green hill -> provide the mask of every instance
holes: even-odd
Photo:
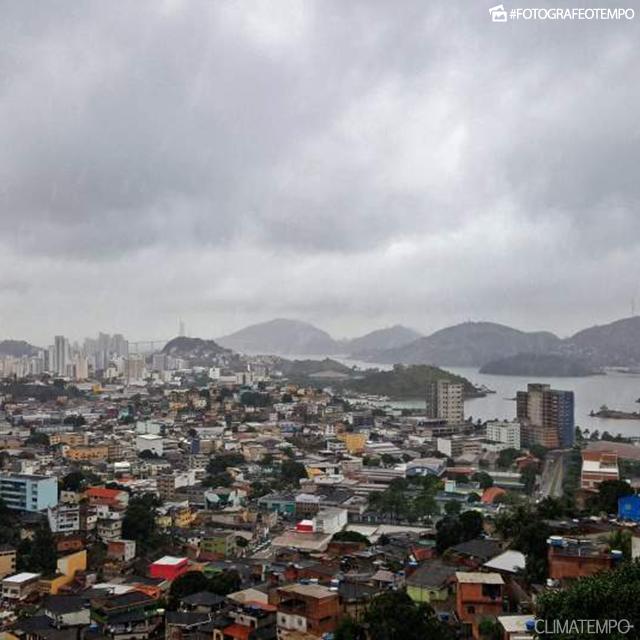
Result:
[[[471,382],[467,379],[434,366],[426,365],[415,365],[409,366],[395,365],[392,371],[368,371],[360,378],[345,383],[344,387],[355,392],[383,395],[396,399],[405,399],[424,398],[426,394],[426,383],[443,379],[463,383],[466,397],[477,397],[479,393]]]

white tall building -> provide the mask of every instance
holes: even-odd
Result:
[[[56,374],[62,376],[67,376],[67,367],[69,363],[69,341],[63,336],[55,336],[54,343],[54,351],[55,365],[53,369]]]
[[[74,376],[76,380],[85,380],[89,378],[89,374],[88,357],[80,353],[76,353],[74,357]]]
[[[486,435],[487,439],[496,442],[507,444],[510,448],[521,449],[521,427],[519,422],[515,421],[510,422],[506,421],[491,421],[486,424]]]

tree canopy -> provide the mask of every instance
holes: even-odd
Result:
[[[537,618],[549,621],[598,620],[627,620],[636,625],[640,619],[640,563],[636,561],[621,565],[617,570],[603,572],[577,580],[563,590],[548,590],[539,596],[537,608]],[[618,639],[636,637],[635,632],[631,634],[595,634],[588,636],[596,640],[611,638]],[[559,640],[576,640],[580,636],[572,635],[553,635]]]
[[[423,640],[431,638],[442,640],[448,640],[454,637],[446,625],[439,621],[431,607],[426,604],[416,604],[405,592],[393,591],[381,595],[374,599],[364,616],[364,621],[368,629],[370,640]]]

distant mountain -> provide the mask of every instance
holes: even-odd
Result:
[[[548,332],[535,332],[529,333],[517,330],[507,326],[488,322],[468,322],[437,331],[429,336],[420,338],[406,345],[369,354],[367,359],[372,362],[391,363],[444,365],[453,366],[481,366],[488,362],[521,353],[546,353],[556,351],[562,342],[557,336]]]
[[[232,351],[221,346],[212,340],[207,340],[199,338],[193,338],[181,336],[170,340],[163,348],[162,353],[178,358],[187,360],[194,365],[207,366],[215,363],[219,358],[219,356],[233,356]]]
[[[586,361],[572,357],[559,354],[522,353],[490,362],[481,367],[480,373],[503,375],[538,377],[577,377],[593,375],[597,373]]]
[[[363,336],[346,341],[344,343],[345,352],[356,358],[369,354],[376,351],[397,348],[410,343],[422,337],[421,334],[414,330],[401,325],[395,325],[391,327],[373,331]]]
[[[321,360],[293,360],[279,359],[275,367],[289,380],[293,382],[299,382],[308,384],[316,380],[322,380],[343,379],[351,377],[353,373],[352,369],[335,360],[328,358]]]
[[[2,340],[0,343],[0,356],[10,356],[14,357],[31,356],[36,355],[40,349],[22,340]]]
[[[615,321],[605,325],[591,327],[580,331],[563,342],[563,352],[574,354],[587,360],[595,366],[640,366],[640,317],[635,316]]]
[[[340,345],[326,332],[308,323],[296,320],[284,319],[275,319],[270,321],[249,326],[236,332],[217,339],[218,343],[226,347],[245,354],[307,355],[330,354],[339,353],[341,349]]]

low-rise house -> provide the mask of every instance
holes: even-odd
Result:
[[[503,631],[504,640],[524,640],[535,637],[535,618],[531,615],[509,615],[498,617],[498,621]]]
[[[22,572],[2,579],[2,598],[8,601],[18,602],[26,600],[30,596],[38,591],[41,574],[28,572]]]
[[[486,618],[494,618],[503,613],[504,580],[500,574],[496,573],[464,572],[456,572],[455,577],[457,583],[456,604],[456,613],[463,626],[466,633],[476,639],[480,638],[479,623]]]
[[[617,453],[605,451],[594,451],[586,450],[582,452],[581,488],[586,491],[596,491],[601,482],[611,480],[617,480],[620,478]]]
[[[53,626],[58,628],[67,627],[84,626],[90,624],[90,608],[86,598],[82,596],[72,595],[52,595],[47,598],[43,604],[42,610],[52,621]]]
[[[210,614],[221,610],[225,603],[225,598],[216,594],[206,591],[202,591],[197,593],[186,596],[180,600],[180,609],[186,611]]]
[[[502,550],[500,544],[495,540],[478,538],[461,543],[452,547],[446,552],[448,557],[454,562],[464,565],[471,568],[476,568],[500,554]]]
[[[338,593],[324,586],[312,584],[296,584],[278,588],[277,593],[277,617],[278,637],[282,639],[297,633],[308,634],[312,636],[321,637],[327,633],[333,632],[337,626],[340,610]]]
[[[548,551],[549,577],[554,580],[571,580],[592,575],[601,571],[609,570],[614,567],[616,563],[622,559],[622,551],[610,551],[604,547],[596,545],[590,540],[583,540],[553,536],[548,539]]]
[[[175,557],[166,555],[162,557],[154,562],[149,566],[149,575],[153,578],[160,578],[171,581],[189,570],[189,562],[188,558]]]
[[[91,506],[105,506],[115,510],[123,510],[127,507],[129,499],[129,495],[126,491],[119,489],[114,489],[103,487],[90,487],[85,492],[85,496],[88,500]]]
[[[439,560],[426,562],[409,575],[406,580],[406,586],[407,592],[414,602],[423,602],[430,603],[446,601],[453,592],[452,586],[455,581],[456,567],[445,563]]]
[[[131,561],[135,558],[136,550],[136,540],[131,540],[117,539],[115,540],[109,540],[107,547],[107,558],[113,560],[124,563]]]
[[[199,558],[207,560],[215,560],[235,556],[237,550],[236,539],[236,534],[230,531],[223,530],[219,531],[208,531],[201,540],[199,546]]]
[[[16,550],[12,547],[5,545],[0,547],[0,579],[6,576],[15,574],[16,570]]]
[[[158,600],[138,590],[133,590],[123,594],[96,598],[91,605],[91,619],[103,636],[112,640],[147,640],[155,634],[163,622],[163,616]]]

